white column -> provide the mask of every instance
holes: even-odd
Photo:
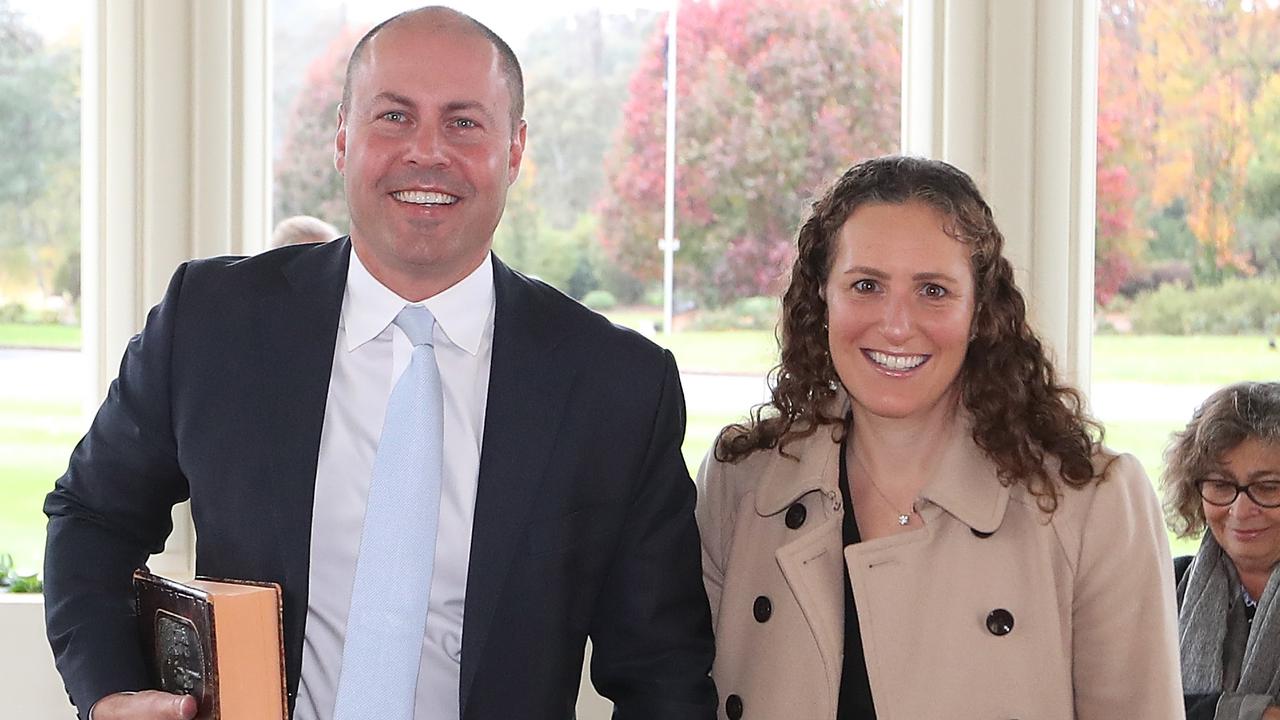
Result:
[[[192,257],[252,251],[263,247],[269,217],[268,178],[267,0],[226,0],[217,4],[193,0],[91,0],[91,20],[86,28],[83,145],[83,343],[88,377],[86,395],[90,410],[97,407],[117,372],[120,358],[130,337],[141,329],[148,309],[159,301],[177,264]],[[188,573],[193,564],[193,538],[189,513],[183,507],[175,510],[175,530],[163,554],[152,562],[160,572]]]
[[[1028,299],[1033,325],[1049,347],[1064,378],[1087,391],[1092,330],[1097,14],[1096,0],[907,0],[905,19],[903,152],[945,159],[970,173],[983,191],[1007,240],[1006,255],[1015,267],[1018,283]]]
[[[201,28],[192,42],[193,108],[220,109],[193,114],[192,139],[194,186],[192,256],[200,257],[224,254],[250,254],[265,248],[270,220],[269,144],[270,140],[268,36],[269,26],[266,0],[241,0],[233,2],[191,2],[194,26]]]

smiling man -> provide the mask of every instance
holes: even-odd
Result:
[[[424,8],[394,17],[371,30],[352,51],[338,121],[334,153],[350,206],[350,237],[319,245],[283,248],[251,258],[201,260],[184,264],[126,353],[118,379],[44,507],[50,518],[46,568],[48,634],[72,701],[96,719],[193,717],[193,700],[149,690],[130,604],[129,574],[164,544],[171,505],[190,497],[197,531],[197,574],[281,583],[289,711],[293,718],[571,719],[587,637],[593,641],[592,680],[622,718],[712,718],[710,610],[702,586],[692,487],[680,451],[685,416],[678,375],[670,354],[500,263],[489,248],[526,145],[521,72],[512,50],[486,27],[452,9]]]

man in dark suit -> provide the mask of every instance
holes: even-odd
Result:
[[[571,718],[587,636],[593,640],[592,681],[623,719],[713,718],[716,700],[708,675],[713,650],[693,514],[694,492],[679,451],[685,418],[678,376],[670,354],[501,264],[489,251],[509,186],[517,177],[525,140],[521,72],[510,49],[484,26],[454,11],[431,7],[397,16],[370,31],[351,55],[335,144],[351,215],[351,237],[320,245],[290,247],[252,257],[186,262],[129,346],[108,396],[47,502],[46,611],[49,638],[73,703],[96,718],[191,718],[193,700],[150,691],[131,604],[130,573],[164,545],[172,505],[190,497],[197,536],[197,574],[279,582],[284,590],[284,634],[290,715],[306,720],[332,718],[344,663],[343,642],[372,470],[391,388],[414,350],[392,319],[407,305],[422,305],[433,313],[435,352],[443,385],[443,482],[420,670],[403,715],[421,720]]]

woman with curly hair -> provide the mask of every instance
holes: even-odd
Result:
[[[1156,496],[1136,459],[1100,447],[1101,428],[1086,416],[1079,392],[1061,383],[1033,331],[990,209],[968,176],[944,162],[889,156],[864,162],[848,170],[813,207],[801,230],[780,326],[781,363],[771,375],[772,401],[754,410],[749,422],[724,428],[698,476],[704,575],[715,623],[718,650],[712,673],[721,695],[721,718],[917,720],[921,718],[1174,718],[1182,715],[1169,549]]]
[[[1197,720],[1274,720],[1280,717],[1280,382],[1242,382],[1215,391],[1195,413],[1183,432],[1177,433],[1166,455],[1166,469],[1162,478],[1167,519],[1180,537],[1204,536],[1197,554],[1175,560],[1182,673],[1188,719]]]

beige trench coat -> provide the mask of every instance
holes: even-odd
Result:
[[[948,443],[939,475],[928,480],[916,504],[923,528],[842,548],[842,500],[838,488],[838,445],[826,429],[786,447],[794,461],[774,451],[759,451],[732,465],[707,458],[699,474],[698,522],[702,533],[704,577],[714,617],[717,651],[713,672],[720,696],[719,718],[757,720],[823,720],[835,718],[843,655],[843,562],[847,563],[854,588],[870,685],[879,720],[966,719],[1079,720],[1166,720],[1183,717],[1170,552],[1158,502],[1141,465],[1130,455],[1119,456],[1103,482],[1063,492],[1055,515],[1046,517],[1022,486],[1002,487],[994,466],[972,441],[965,426]],[[1013,616],[1013,630],[999,636],[989,629],[988,617],[998,609]]]

